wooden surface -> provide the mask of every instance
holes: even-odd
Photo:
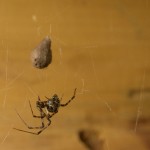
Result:
[[[127,149],[146,150],[150,149],[150,77],[150,18],[150,4],[148,0],[117,0],[113,1],[97,0],[88,1],[84,0],[52,0],[34,0],[30,1],[10,0],[11,1],[0,0],[0,149],[3,150],[48,150],[86,150],[85,146],[81,141],[79,137],[79,131],[93,129],[99,134],[99,140],[103,142],[98,150],[118,150]],[[75,100],[70,103],[67,107],[60,109],[58,114],[52,118],[52,122],[51,126],[38,136],[28,134],[16,131],[12,129],[14,127],[27,130],[16,114],[15,109],[19,112],[22,117],[31,125],[38,126],[41,122],[37,119],[32,118],[28,102],[30,100],[35,111],[38,115],[38,112],[34,106],[38,95],[44,100],[44,96],[50,97],[55,93],[63,97],[62,102],[66,102],[73,94],[74,88],[77,88],[77,94]],[[45,36],[51,36],[53,58],[52,63],[48,68],[41,70],[33,68],[30,59],[30,53]]]

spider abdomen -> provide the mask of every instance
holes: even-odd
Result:
[[[52,99],[50,99],[47,101],[47,105],[46,106],[48,111],[51,112],[57,112],[60,105],[60,103],[57,99],[57,101]]]

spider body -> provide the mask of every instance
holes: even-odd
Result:
[[[47,100],[46,101],[42,101],[41,102],[39,97],[38,99],[40,100],[37,101],[36,102],[36,106],[38,109],[42,109],[45,108],[47,112],[52,113],[57,113],[58,112],[58,108],[61,106],[59,97],[55,94],[52,98],[47,98],[46,96]]]
[[[46,102],[46,107],[49,112],[54,113],[54,112],[57,113],[60,106],[61,106],[59,97],[55,94],[52,98],[53,99],[48,99],[47,104]]]
[[[40,115],[38,116],[34,115],[31,105],[30,100],[29,103],[31,110],[32,116],[35,118],[40,118],[41,120],[41,126],[37,127],[32,127],[27,124],[22,118],[19,114],[17,111],[17,113],[20,118],[25,125],[30,129],[40,129],[40,131],[36,132],[32,132],[28,131],[15,128],[13,129],[20,131],[33,134],[38,135],[48,127],[51,123],[51,122],[50,118],[58,112],[59,107],[67,106],[75,97],[76,92],[76,88],[74,91],[74,95],[72,97],[67,103],[63,104],[60,103],[61,99],[59,99],[59,98],[55,93],[52,98],[50,98],[46,97],[47,100],[43,101],[40,100],[40,97],[38,97],[38,100],[36,102],[36,106],[39,111],[40,111]],[[43,118],[46,118],[48,122],[46,126],[45,126]]]

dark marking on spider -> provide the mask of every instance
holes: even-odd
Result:
[[[52,98],[50,98],[46,97],[47,100],[43,101],[42,102],[39,96],[38,99],[36,102],[36,106],[39,111],[40,111],[40,115],[38,116],[34,115],[31,105],[30,101],[29,100],[29,104],[31,111],[32,115],[34,118],[38,118],[41,119],[41,126],[35,127],[29,126],[22,118],[16,110],[17,114],[22,121],[28,129],[41,129],[37,132],[32,132],[16,128],[13,128],[13,129],[24,132],[36,135],[38,135],[46,129],[51,123],[51,117],[55,115],[58,111],[59,107],[61,106],[63,107],[68,105],[75,97],[76,93],[76,89],[75,88],[74,93],[70,100],[64,104],[61,104],[60,102],[62,99],[63,98],[59,99],[60,98],[56,95],[58,94],[54,94]],[[44,123],[44,120],[42,119],[46,118],[48,122],[46,126]]]

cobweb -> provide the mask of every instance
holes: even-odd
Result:
[[[3,40],[2,42],[3,50],[5,57],[4,69],[3,72],[5,72],[5,79],[4,88],[1,88],[0,90],[3,91],[3,97],[4,97],[1,104],[1,107],[4,111],[8,109],[7,106],[8,104],[9,106],[10,101],[8,97],[8,91],[11,91],[20,79],[22,80],[23,76],[27,73],[27,70],[22,69],[22,71],[21,71],[14,76],[14,78],[9,79],[9,73],[10,75],[12,70],[11,66],[11,62],[9,61],[11,57],[11,55],[9,55],[9,48],[6,43],[5,44]],[[58,44],[57,50],[59,54],[59,56],[56,56],[59,58],[58,63],[61,68],[62,65],[62,69],[64,67],[63,56],[63,50],[61,46],[61,45],[66,46],[68,45],[63,41],[58,38],[59,37],[51,36],[52,32],[52,27],[50,23],[49,28],[49,36],[53,39],[51,40],[56,40]],[[31,85],[24,81],[23,80],[23,84],[27,89],[27,90],[30,94],[25,94],[25,99],[23,103],[23,109],[19,109],[19,113],[21,113],[29,106],[27,106],[29,95],[31,94],[32,95],[30,98],[30,99],[35,98],[39,95],[39,93],[37,89],[33,89]],[[90,52],[88,53],[90,60],[90,61],[92,68],[93,76],[95,79],[96,90],[97,89],[99,89],[98,79],[94,61],[93,56],[94,55]],[[91,91],[86,87],[86,83],[85,79],[81,76],[80,81],[81,86],[78,90],[78,94],[76,95],[83,95]],[[48,83],[48,70],[46,71],[40,72],[36,77],[39,82],[44,82],[44,86],[46,87]],[[8,137],[10,136],[13,131],[12,129],[15,125],[16,124],[12,123],[8,126],[8,129],[6,133],[1,137],[1,145],[2,145],[6,142]],[[108,102],[105,100],[103,100],[103,104],[104,103],[106,108],[110,111],[112,111],[112,109]],[[10,116],[4,114],[1,121],[6,120],[12,121],[13,120],[8,117]],[[99,46],[90,45],[82,47],[84,49],[98,48],[97,47]],[[42,32],[40,27],[37,23],[37,35],[41,36]],[[65,76],[66,76],[63,82],[64,82],[64,88],[68,83],[67,84],[67,79],[68,75],[66,70]],[[57,73],[54,66],[53,66],[50,68],[52,73]],[[33,15],[32,18],[34,22],[37,22],[37,18],[36,15]],[[74,71],[74,76],[80,76],[78,71],[77,69],[75,73]],[[101,99],[99,93],[96,93],[96,97],[97,99]],[[54,92],[56,92],[57,91],[54,86]],[[15,108],[14,108],[10,107],[12,108],[15,113]],[[52,57],[56,57],[55,55]]]
[[[10,100],[9,100],[7,96],[8,90],[11,90],[18,80],[22,78],[23,75],[26,74],[26,71],[24,70],[20,72],[13,78],[9,80],[8,80],[10,64],[9,61],[9,57],[11,57],[9,54],[9,48],[6,46],[4,46],[5,52],[5,71],[4,69],[5,75],[5,84],[3,89],[0,90],[5,92],[3,92],[4,97],[2,103],[1,102],[1,107],[4,111],[5,110]],[[143,98],[144,85],[145,81],[146,72],[144,69],[144,71],[141,84],[140,94],[138,102],[137,112],[135,118],[136,118],[135,121],[134,131],[137,132],[138,127],[138,123],[140,118],[142,114],[143,104],[142,102]],[[88,54],[90,59],[89,61],[91,65],[92,70],[91,71],[93,75],[95,87],[96,90],[100,89],[99,84],[99,79],[96,67],[95,65],[95,61],[93,57],[93,53],[87,49],[90,49],[96,47],[96,48],[99,46],[94,46],[93,45],[89,46],[81,47],[87,50],[85,51],[88,51]],[[104,105],[109,112],[114,114],[116,117],[116,114],[111,105],[105,98],[108,99],[107,96],[101,98],[101,93],[100,95],[97,91],[95,97],[99,102],[99,100],[103,102],[105,104]],[[63,67],[64,64],[63,59],[63,50],[61,46],[62,45],[65,43],[58,38],[57,37],[51,38],[57,41],[58,41],[59,45],[57,49],[57,50],[59,54],[59,62],[58,60],[59,65]],[[90,92],[86,84],[86,80],[81,76],[80,81],[81,85],[79,89],[78,90],[78,94],[80,98],[80,95],[85,95]],[[47,87],[48,81],[48,70],[43,73],[42,72],[37,75],[37,80],[40,81],[44,82],[45,85],[43,86]],[[14,127],[14,123],[11,123],[8,128],[8,130],[5,135],[4,134],[1,138],[1,145],[2,145],[6,142],[8,137],[11,135],[12,129]],[[27,84],[24,80],[24,84],[28,90],[29,93],[31,93],[32,97],[29,98],[36,98],[38,95],[38,90],[31,87],[31,85]],[[26,94],[25,101],[23,105],[23,109],[19,112],[21,113],[27,107],[28,94]],[[54,66],[50,68],[52,73],[57,73],[57,69],[56,71]],[[63,82],[65,87],[68,84],[66,78],[65,79]],[[74,73],[75,76],[79,76],[78,71],[77,69]],[[51,26],[50,24],[50,36],[51,34]],[[55,88],[54,87],[54,92],[58,91]],[[2,120],[0,121],[3,121],[3,117]],[[6,118],[9,120],[11,119]]]
[[[32,86],[32,81],[27,83],[24,79],[27,75],[29,70],[20,69],[18,73],[15,72],[15,74],[12,78],[10,75],[12,71],[11,62],[11,57],[10,50],[7,44],[2,41],[1,42],[3,49],[1,52],[5,56],[2,71],[5,75],[4,76],[5,82],[3,82],[3,88],[0,89],[1,95],[3,95],[3,99],[0,104],[3,116],[1,116],[1,122],[9,123],[8,128],[5,134],[1,135],[0,140],[0,146],[4,145],[9,137],[13,131],[12,128],[16,125],[13,120],[7,113],[8,109],[12,109],[12,113],[17,108],[12,108],[16,105],[10,100],[10,96],[7,91],[11,91],[18,83],[20,87],[26,89],[23,96],[22,104],[22,108],[19,108],[19,113],[23,113],[27,110],[28,104],[28,99],[34,99],[36,102],[36,99],[42,89],[48,89],[52,82],[50,94],[53,94],[59,92],[60,96],[69,91],[70,93],[70,87],[75,88],[71,82],[70,75],[71,75],[75,83],[73,84],[77,86],[77,102],[79,106],[80,111],[84,111],[85,108],[85,114],[94,110],[98,111],[99,104],[101,109],[103,105],[104,112],[109,112],[110,115],[113,116],[114,121],[120,119],[124,119],[115,109],[113,102],[111,101],[111,97],[106,94],[102,94],[104,88],[104,92],[107,93],[106,88],[104,84],[109,81],[102,81],[106,78],[104,76],[100,76],[100,73],[104,74],[103,73],[105,66],[104,66],[102,71],[99,71],[102,65],[98,66],[100,63],[100,59],[103,57],[95,56],[101,53],[94,54],[95,51],[91,51],[94,49],[102,49],[101,45],[95,44],[89,44],[81,46],[75,46],[71,47],[74,51],[77,50],[78,56],[71,56],[76,54],[76,52],[69,53],[70,59],[66,58],[66,53],[68,53],[64,50],[65,46],[68,50],[70,48],[68,43],[60,38],[53,35],[53,29],[50,23],[48,31],[53,43],[53,41],[56,41],[57,45],[55,48],[56,49],[53,55],[53,58],[56,66],[54,66],[52,62],[48,68],[42,72],[43,71],[34,71],[35,81],[38,81],[39,85],[37,84],[38,88],[41,83],[41,89],[35,88],[35,86]],[[137,105],[133,106],[135,110],[134,122],[134,126],[132,130],[136,133],[138,130],[139,121],[142,115],[143,110],[145,89],[146,75],[146,69],[148,65],[144,65],[144,70],[140,76],[140,89],[134,92],[133,97],[138,95],[138,101],[136,101]],[[37,32],[37,36],[42,36],[44,33],[39,23],[38,25],[38,20],[37,16],[33,13],[32,19],[36,26]],[[61,88],[54,84],[53,79],[49,80],[49,76],[52,74],[56,74],[60,81],[62,75],[63,82],[62,80],[61,82],[62,85]],[[78,61],[78,57],[80,57],[80,53],[81,51],[81,56],[86,57],[85,62],[82,59]],[[112,89],[107,92],[121,92]],[[108,144],[106,141],[107,149],[111,149]],[[46,95],[49,91],[47,90],[42,96]],[[125,111],[124,105],[121,105],[122,109]],[[113,79],[110,74],[110,80],[114,80]],[[81,63],[86,63],[89,65],[84,65]],[[90,84],[94,85],[94,88],[90,86]],[[93,103],[97,103],[97,106],[93,105]],[[89,105],[87,108],[83,105]],[[78,111],[76,106],[74,110]],[[74,63],[70,60],[77,61]],[[86,70],[90,69],[90,72],[86,71]],[[114,27],[111,27],[112,32]],[[127,115],[127,112],[122,113]],[[17,115],[12,115],[17,118]],[[85,73],[91,73],[89,75]],[[129,91],[131,89],[126,89]],[[20,85],[21,81],[22,85]],[[83,68],[88,67],[90,68]],[[104,118],[105,116],[101,117]],[[97,63],[99,61],[98,65]],[[11,105],[11,107],[8,106]]]
[[[9,62],[10,57],[9,52],[10,51],[9,48],[6,43],[2,39],[1,44],[3,49],[1,51],[2,54],[5,55],[4,66],[3,72],[5,73],[5,79],[4,88],[1,88],[0,91],[3,92],[3,97],[4,97],[1,104],[1,109],[5,111],[7,110],[7,106],[10,101],[7,96],[9,91],[14,88],[14,86],[18,81],[18,80],[23,78],[23,74],[24,76],[27,72],[27,70],[22,69],[22,71],[21,71],[15,75],[15,77],[11,79],[7,79],[9,78],[9,75],[12,70],[11,66],[11,62]],[[27,82],[23,81],[23,85],[27,88],[27,90],[30,94],[25,94],[25,99],[23,103],[23,109],[19,111],[21,112],[20,113],[24,111],[24,110],[27,106],[27,102],[31,93],[32,96],[29,98],[37,98],[37,97],[39,94],[38,90],[32,88]],[[45,89],[48,83],[47,76],[48,78],[48,71],[44,71],[42,72],[38,72],[40,73],[36,76],[38,80],[39,81],[44,83],[44,87]],[[8,127],[7,133],[0,137],[1,140],[0,143],[1,146],[6,142],[8,137],[11,135],[12,129],[13,128],[15,124],[13,123],[11,123]],[[42,32],[41,28],[38,24],[36,15],[33,15],[32,18],[35,23],[36,21],[37,31],[37,35],[40,36],[41,36]],[[59,64],[62,65],[62,58],[63,52],[61,46],[58,48],[59,54]],[[57,41],[59,44],[60,45],[66,45],[65,42],[61,41],[59,38],[55,37],[52,38]],[[12,121],[12,118],[11,120],[7,114],[7,118],[6,116],[2,116],[1,118],[2,122],[4,120],[10,122]],[[51,25],[50,23],[49,28],[49,35],[51,38]],[[57,72],[53,66],[51,69],[51,70],[53,73]],[[64,82],[64,86],[66,84],[67,80],[65,80]],[[16,107],[12,110],[15,111]],[[52,90],[56,91],[54,86],[54,89]],[[84,89],[82,89],[82,92],[84,92]],[[29,56],[30,58],[30,53]],[[84,83],[84,80],[83,81]]]

